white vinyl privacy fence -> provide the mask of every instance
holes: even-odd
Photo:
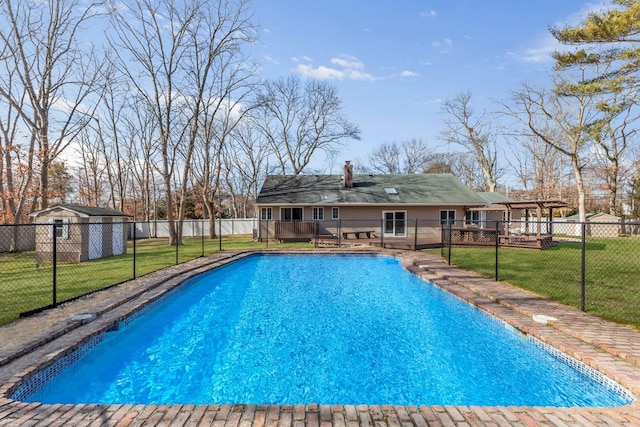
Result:
[[[235,219],[220,219],[215,221],[215,231],[216,235],[254,235],[258,227],[258,219]],[[169,237],[168,221],[150,221],[148,222],[137,222],[130,224],[136,228],[135,233],[136,238],[162,238]],[[208,236],[211,224],[209,220],[184,220],[182,237],[195,237]],[[131,232],[130,236],[134,235]]]

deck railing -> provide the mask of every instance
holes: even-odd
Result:
[[[307,238],[312,239],[316,233],[316,222],[309,222],[298,221],[294,222],[275,222],[275,239],[290,239]]]

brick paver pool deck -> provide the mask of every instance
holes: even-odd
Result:
[[[0,328],[0,425],[21,426],[142,426],[266,426],[281,427],[294,426],[436,426],[640,426],[640,402],[618,407],[601,408],[423,406],[361,405],[113,405],[52,405],[14,401],[8,397],[21,382],[100,331],[104,330],[193,275],[244,256],[250,252],[239,252],[198,259],[92,295]],[[417,252],[374,250],[402,258],[403,266],[465,300],[579,360],[615,380],[635,396],[640,396],[640,330],[615,324],[548,300],[509,285],[491,280],[447,265],[438,257]],[[69,321],[69,314],[88,313],[97,314],[96,320],[85,324]],[[543,314],[559,319],[545,325],[532,320],[533,314]]]

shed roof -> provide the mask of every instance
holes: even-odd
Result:
[[[58,204],[60,205],[53,206],[46,209],[34,212],[28,215],[31,217],[35,217],[60,209],[74,213],[81,217],[128,217],[132,216],[123,212],[110,208],[86,206],[77,204]]]
[[[620,217],[606,213],[586,213],[585,215],[586,221],[594,221],[592,222],[601,221],[608,221],[606,222],[615,221],[620,221],[621,219]],[[574,215],[568,216],[564,220],[571,221],[579,221],[580,217],[578,213]]]
[[[258,205],[387,205],[485,206],[487,202],[475,192],[470,189],[452,174],[416,174],[412,175],[353,175],[353,188],[344,188],[341,183],[342,175],[268,175],[257,198]]]

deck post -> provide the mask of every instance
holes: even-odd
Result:
[[[450,221],[448,221],[448,265],[451,265],[451,257],[452,239],[452,222]]]
[[[414,231],[414,251],[417,250],[418,234],[418,219],[416,216],[415,220]]]

